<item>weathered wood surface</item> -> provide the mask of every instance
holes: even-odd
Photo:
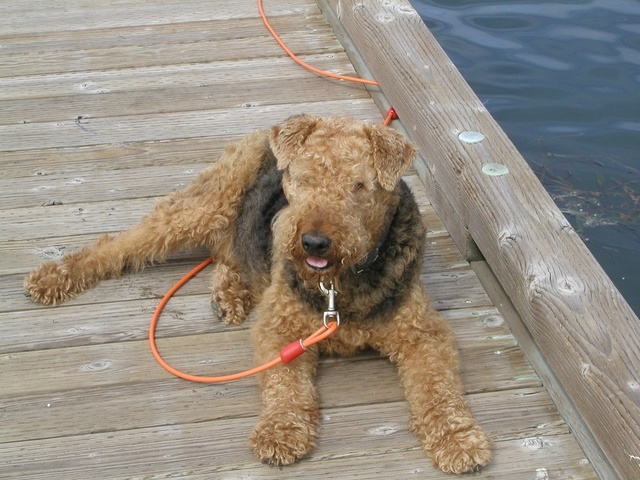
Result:
[[[379,1],[331,0],[331,4],[377,80],[426,158],[425,178],[434,205],[451,231],[465,233],[453,239],[464,250],[472,242],[477,245],[513,304],[559,382],[577,410],[613,468],[622,479],[640,478],[640,322],[567,221],[555,206],[525,162],[465,82],[406,0]],[[492,163],[507,166],[509,174],[492,177],[482,172],[482,167]],[[458,136],[466,131],[481,132],[485,139],[477,143],[465,143]]]
[[[258,16],[254,0],[207,1],[109,0],[105,2],[18,0],[0,7],[0,185],[3,197],[0,214],[0,478],[42,479],[157,478],[230,479],[337,478],[441,478],[406,427],[408,415],[394,366],[370,352],[351,359],[323,359],[318,378],[323,415],[320,445],[310,458],[284,470],[258,465],[245,441],[258,413],[259,395],[254,379],[220,385],[193,384],[173,378],[153,362],[146,340],[149,318],[160,296],[191,267],[207,255],[202,250],[174,255],[169,262],[103,284],[60,307],[46,308],[29,302],[22,293],[22,277],[35,265],[91,243],[101,234],[129,227],[149,210],[157,198],[183,186],[218,156],[225,143],[251,130],[268,127],[295,113],[346,114],[378,122],[383,121],[366,88],[318,78],[290,62],[268,36]],[[421,279],[453,328],[462,352],[464,381],[470,404],[495,441],[495,461],[476,478],[514,480],[554,478],[595,479],[594,471],[518,346],[507,325],[435,213],[415,172],[405,178],[417,195],[429,232]],[[158,345],[166,358],[185,370],[213,374],[250,366],[247,325],[227,328],[213,320],[209,308],[208,275],[205,271],[185,286],[167,306],[160,323]],[[351,75],[354,70],[313,0],[265,1],[272,22],[291,46],[312,64]]]

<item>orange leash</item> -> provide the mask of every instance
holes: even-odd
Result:
[[[370,85],[379,85],[379,83],[374,80],[370,80],[336,74],[318,69],[308,64],[295,55],[282,40],[270,24],[264,11],[262,0],[258,0],[258,8],[263,21],[266,27],[276,41],[287,54],[291,58],[297,63],[303,67],[317,74],[331,78]]]
[[[323,340],[333,334],[338,327],[338,322],[329,322],[304,340],[295,341],[283,349],[278,357],[265,364],[246,371],[228,375],[218,376],[202,376],[185,373],[169,365],[162,357],[158,350],[155,339],[155,332],[160,315],[170,298],[188,281],[212,262],[212,258],[208,258],[189,272],[168,291],[158,305],[153,315],[149,329],[149,342],[152,353],[156,360],[165,370],[182,379],[202,383],[216,383],[227,382],[247,377],[263,371],[282,362],[289,363],[307,350],[310,346]]]
[[[369,85],[379,86],[378,81],[336,74],[316,68],[305,62],[295,55],[282,40],[269,22],[263,7],[263,0],[257,0],[258,8],[261,17],[265,26],[275,40],[287,54],[294,61],[304,68],[309,70],[317,74],[331,78]],[[382,125],[387,126],[398,117],[394,109],[390,108],[387,113],[387,117]]]

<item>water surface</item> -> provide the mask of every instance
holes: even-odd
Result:
[[[470,85],[537,174],[549,192],[635,311],[640,315],[640,0],[584,0],[566,1],[510,0],[410,0]]]

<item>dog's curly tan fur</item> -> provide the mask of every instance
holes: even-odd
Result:
[[[289,464],[309,454],[315,446],[319,420],[318,399],[313,380],[320,352],[347,356],[367,347],[374,347],[397,364],[411,412],[411,427],[436,465],[445,472],[467,473],[487,464],[491,458],[491,441],[477,424],[463,398],[458,355],[450,329],[433,308],[418,279],[426,232],[414,200],[401,176],[415,156],[415,148],[392,129],[345,118],[296,116],[266,132],[255,132],[229,147],[216,165],[201,172],[191,185],[166,197],[138,225],[114,237],[105,235],[94,246],[69,254],[59,262],[46,262],[25,278],[25,287],[32,300],[47,304],[58,304],[93,286],[102,279],[120,276],[124,268],[141,268],[150,261],[163,261],[169,252],[203,246],[210,248],[217,265],[213,275],[212,305],[224,322],[238,324],[245,320],[252,307],[257,307],[257,319],[251,330],[257,362],[273,359],[285,345],[316,331],[327,303],[318,287],[319,282],[335,282],[342,325],[333,336],[289,364],[282,364],[261,375],[263,407],[259,422],[250,437],[250,444],[260,460],[277,465]]]

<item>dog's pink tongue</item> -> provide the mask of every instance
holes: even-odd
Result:
[[[311,266],[315,268],[325,268],[328,264],[328,260],[322,258],[314,257],[307,257],[306,262]]]

